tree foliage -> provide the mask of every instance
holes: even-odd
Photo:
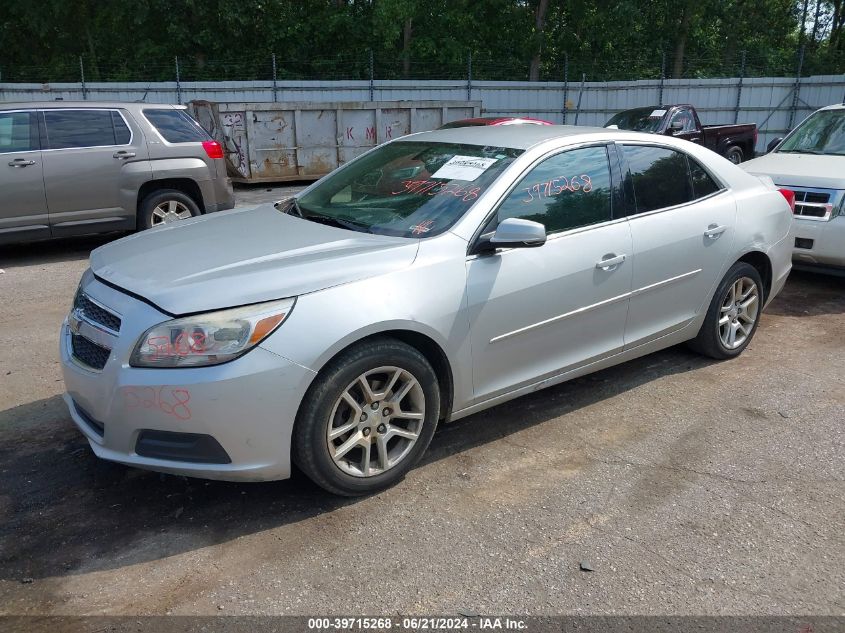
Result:
[[[805,72],[842,73],[845,56],[845,0],[237,0],[36,0],[24,2],[0,1],[0,76],[3,80],[78,81],[81,57],[87,81],[173,79],[177,57],[182,80],[221,79],[266,79],[272,75],[272,54],[276,56],[278,78],[368,78],[371,61],[378,78],[466,77],[471,54],[473,76],[480,79],[561,80],[565,71],[571,79],[620,79],[665,76],[736,76],[744,58],[746,74],[793,74],[799,47],[805,47]]]

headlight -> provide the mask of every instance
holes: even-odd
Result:
[[[138,367],[191,367],[215,365],[229,361],[246,353],[277,329],[290,313],[296,299],[286,299],[242,307],[206,313],[164,322],[147,330],[137,343],[130,359],[130,365]]]

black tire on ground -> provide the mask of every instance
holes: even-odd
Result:
[[[296,466],[317,485],[334,494],[345,496],[356,496],[370,494],[391,486],[400,481],[419,460],[429,445],[438,423],[440,408],[440,392],[436,374],[427,360],[418,350],[395,339],[386,337],[366,341],[344,352],[323,369],[309,389],[297,415],[292,437],[292,457]],[[357,476],[344,472],[333,460],[328,447],[327,430],[335,403],[351,383],[364,373],[384,366],[393,366],[410,372],[418,382],[425,397],[425,412],[418,438],[402,461],[382,473],[366,477]]]
[[[731,145],[725,153],[725,157],[733,163],[736,164],[743,162],[744,158],[744,154],[741,148],[736,145]]]
[[[712,358],[722,360],[736,357],[746,348],[752,339],[760,322],[763,302],[765,301],[763,284],[759,273],[756,268],[745,262],[737,262],[728,271],[719,285],[709,305],[705,319],[696,338],[688,342],[689,347],[695,351]],[[756,319],[744,342],[735,349],[730,349],[724,345],[720,336],[718,322],[721,316],[723,305],[726,301],[733,285],[741,278],[751,279],[756,286],[758,299]]]
[[[154,227],[153,217],[153,213],[156,208],[165,203],[173,202],[186,208],[190,212],[191,216],[197,216],[201,213],[198,205],[193,199],[182,191],[171,189],[160,189],[148,194],[140,203],[138,213],[138,220],[137,224],[139,230],[148,229]]]

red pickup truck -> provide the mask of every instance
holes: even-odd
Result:
[[[677,137],[702,145],[720,154],[735,164],[753,158],[758,135],[757,124],[712,125],[701,125],[698,115],[694,107],[688,104],[677,104],[637,108],[620,112],[615,115],[606,123],[605,127],[614,126],[619,129],[646,132]]]

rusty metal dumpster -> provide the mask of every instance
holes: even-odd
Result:
[[[316,179],[378,144],[410,133],[434,129],[447,122],[480,115],[481,101],[426,101],[246,103],[193,101],[189,103],[189,110],[224,148],[229,174],[235,182],[267,182],[310,179]]]

